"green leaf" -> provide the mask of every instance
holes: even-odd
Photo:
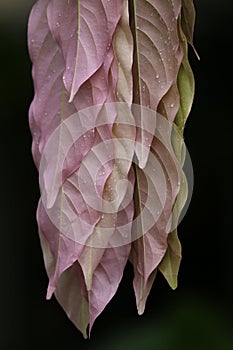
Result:
[[[177,278],[181,260],[181,246],[177,233],[177,229],[176,229],[168,235],[168,247],[165,255],[163,259],[158,268],[165,278],[172,289],[176,289],[177,287]]]
[[[178,127],[181,134],[183,134],[184,127],[192,106],[194,97],[195,85],[193,73],[188,60],[188,48],[187,41],[183,32],[180,25],[180,34],[182,39],[184,50],[184,55],[182,63],[179,71],[177,80],[178,88],[180,95],[180,107],[176,116],[175,123]]]

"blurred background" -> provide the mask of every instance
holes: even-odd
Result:
[[[26,39],[27,21],[30,9],[35,1],[29,0],[0,0],[0,99],[1,111],[0,136],[1,168],[0,174],[1,184],[1,200],[0,204],[1,224],[0,348],[5,350],[15,348],[21,345],[26,349],[68,349],[128,349],[162,350],[173,349],[214,349],[229,350],[233,348],[232,310],[233,281],[232,246],[233,242],[232,217],[232,201],[233,195],[231,178],[233,118],[232,113],[232,56],[230,52],[232,41],[233,2],[227,1],[195,1],[197,16],[195,36],[195,46],[202,60],[198,61],[190,49],[190,59],[196,79],[196,92],[194,105],[185,130],[185,140],[193,161],[195,185],[191,205],[179,228],[179,235],[183,248],[183,258],[179,276],[179,285],[176,291],[171,291],[162,276],[158,275],[148,300],[145,315],[137,316],[132,286],[133,273],[130,264],[126,269],[125,274],[117,294],[96,322],[90,340],[86,342],[68,319],[54,299],[49,302],[45,300],[47,281],[37,231],[35,215],[39,195],[38,186],[38,177],[31,155],[31,138],[28,125],[28,109],[33,96],[33,90],[31,78],[31,64],[28,56]]]

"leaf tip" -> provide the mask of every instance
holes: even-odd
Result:
[[[145,310],[145,300],[141,299],[143,300],[140,300],[137,306],[138,315],[140,316],[143,315],[143,314]]]
[[[68,102],[71,103],[72,103],[74,98],[74,93],[73,95],[72,91],[69,99]]]
[[[192,43],[191,46],[198,60],[200,61],[201,58],[200,57],[194,45]]]
[[[46,300],[50,300],[56,288],[50,285],[49,284],[47,291]]]
[[[171,283],[171,280],[169,284],[172,290],[176,290],[178,286],[178,283],[176,277]]]
[[[178,285],[177,275],[173,274],[171,275],[166,275],[164,276],[167,281],[167,282],[172,290],[173,290],[177,289]]]

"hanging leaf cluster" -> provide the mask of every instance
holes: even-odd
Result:
[[[188,42],[192,47],[195,13],[193,0],[38,0],[31,11],[28,27],[28,43],[31,60],[35,94],[29,110],[29,122],[33,139],[32,153],[47,195],[46,200],[40,199],[37,212],[39,233],[49,284],[47,294],[48,300],[54,295],[70,319],[86,338],[88,326],[90,332],[95,321],[116,293],[128,260],[132,264],[134,272],[133,284],[138,312],[142,314],[156,274],[160,271],[173,289],[177,287],[177,276],[181,259],[181,248],[175,223],[187,197],[187,188],[182,168],[182,150],[183,130],[194,98],[194,79],[188,60]],[[180,137],[178,141],[169,134],[169,142],[173,145],[171,150],[157,135],[164,121],[173,126]],[[145,175],[149,171],[154,158],[156,165],[150,184]],[[76,134],[75,139],[64,156],[65,141]],[[147,226],[151,215],[159,214],[153,225]],[[88,180],[93,168],[97,172],[93,183]],[[119,113],[120,106],[127,106],[129,113]],[[145,113],[150,113],[152,117],[148,123]],[[163,172],[163,187],[159,174]],[[53,137],[58,131],[57,143]],[[164,116],[159,121],[156,114]],[[91,206],[90,200],[96,204]]]

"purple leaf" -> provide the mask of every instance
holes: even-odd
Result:
[[[70,95],[70,101],[73,101],[74,97],[83,83],[87,81],[103,64],[112,42],[112,36],[120,17],[122,10],[122,0],[109,1],[105,0],[78,0],[80,1],[72,0],[68,1],[64,0],[51,0],[48,9],[48,19],[50,27],[55,39],[62,51],[65,62],[65,69],[63,78],[65,86]]]
[[[147,164],[143,171],[150,174],[154,171],[153,177],[156,179],[156,184],[150,183],[150,180],[145,178],[141,169],[136,166],[137,196],[135,199],[135,204],[138,215],[140,219],[134,229],[137,237],[141,235],[132,245],[131,255],[130,259],[134,267],[134,287],[138,310],[139,315],[143,313],[145,306],[146,300],[156,274],[156,270],[167,250],[167,239],[171,224],[173,207],[180,187],[180,167],[171,148],[169,146],[169,137],[165,127],[161,128],[163,136],[167,137],[167,142],[158,135],[153,140],[152,148],[155,158],[152,158],[152,153],[150,153]],[[162,116],[159,124],[167,125],[166,121]]]
[[[78,244],[67,236],[60,232],[50,219],[44,207],[42,202],[40,200],[37,213],[37,217],[40,234],[44,236],[44,237],[48,243],[51,254],[52,253],[54,260],[53,269],[50,269],[49,278],[50,278],[47,295],[47,299],[50,299],[57,286],[58,281],[62,273],[74,263],[80,255],[84,247]]]
[[[50,31],[47,20],[47,7],[49,2],[40,0],[34,7],[30,15],[28,36],[29,44],[29,50],[33,64],[33,74],[35,90],[35,96],[30,109],[30,124],[33,137],[33,152],[36,165],[41,168],[41,156],[48,144],[47,142],[56,129],[72,115],[79,110],[97,103],[102,104],[116,100],[115,93],[117,81],[117,65],[114,58],[113,49],[108,47],[104,54],[105,60],[96,72],[91,76],[89,80],[83,83],[73,100],[73,103],[68,103],[68,95],[62,79],[65,68],[65,63],[61,53],[61,49]],[[114,113],[107,122],[107,127],[98,129],[89,142],[85,142],[83,148],[83,139],[77,141],[72,147],[62,166],[60,179],[56,170],[57,159],[59,159],[60,145],[55,153],[50,149],[52,157],[47,156],[44,172],[42,174],[48,189],[52,190],[54,181],[58,185],[62,179],[63,187],[57,186],[53,200],[53,209],[58,211],[60,219],[59,200],[65,194],[72,205],[66,213],[66,219],[65,223],[69,225],[70,231],[64,233],[59,225],[54,225],[47,213],[49,208],[45,208],[41,202],[38,209],[38,222],[41,233],[46,239],[54,258],[54,269],[49,273],[50,281],[48,292],[49,299],[59,283],[59,278],[78,259],[83,248],[77,239],[77,232],[71,226],[70,218],[75,216],[80,218],[79,223],[88,219],[89,235],[101,214],[88,208],[78,188],[74,186],[76,173],[92,145],[102,137],[109,138],[112,124],[115,117]],[[106,174],[102,181],[102,189],[111,170],[111,166],[106,169]],[[64,307],[65,301],[60,293],[59,301]],[[93,120],[88,120],[89,126],[98,118],[98,113]],[[108,25],[112,26],[115,22],[110,21]],[[109,11],[111,6],[105,5]]]
[[[120,207],[115,222],[113,221],[116,227],[113,232],[115,239],[116,240],[110,239],[107,249],[92,248],[92,258],[93,263],[88,267],[92,269],[91,276],[91,284],[89,284],[89,294],[90,316],[90,331],[95,320],[103,310],[115,294],[122,278],[124,269],[130,253],[131,244],[127,243],[130,239],[132,222],[134,213],[133,202],[132,198],[130,204],[125,208]],[[132,168],[129,174],[129,179],[134,185],[134,174]],[[121,227],[127,224],[127,228],[122,231]],[[110,245],[112,240],[113,246]],[[89,255],[85,254],[85,258]]]
[[[35,94],[29,113],[30,128],[33,137],[32,148],[33,157],[39,173],[41,194],[37,214],[40,240],[49,281],[47,296],[48,300],[54,294],[72,322],[87,338],[87,326],[91,330],[96,319],[103,311],[118,289],[128,258],[134,266],[133,286],[139,315],[143,313],[147,299],[159,268],[172,288],[176,288],[178,271],[181,259],[181,249],[176,230],[181,211],[187,198],[188,186],[182,167],[184,163],[184,145],[181,137],[173,133],[172,126],[174,120],[179,133],[183,133],[184,124],[190,110],[194,92],[194,80],[188,61],[187,42],[192,43],[195,14],[192,0],[77,0],[38,0],[32,9],[28,26],[28,46],[31,59]]]
[[[124,268],[130,252],[131,228],[134,212],[133,197],[134,177],[134,173],[131,165],[134,152],[134,142],[136,135],[136,129],[134,125],[134,121],[129,109],[132,102],[132,77],[131,75],[133,52],[132,38],[129,25],[128,3],[124,0],[124,10],[118,26],[114,36],[114,45],[115,51],[119,64],[119,72],[117,86],[117,100],[128,104],[117,105],[118,113],[113,126],[113,136],[115,148],[114,165],[112,172],[105,185],[103,197],[107,202],[103,206],[102,210],[104,214],[95,229],[79,259],[84,274],[87,287],[89,291],[90,319],[90,331],[96,318],[103,310],[108,303],[115,294],[122,277]],[[116,187],[123,180],[130,184],[125,189]],[[97,236],[98,244],[101,242],[102,249],[95,246],[95,236]],[[112,213],[105,213],[111,205]],[[129,204],[125,204],[125,195],[127,195]],[[115,197],[118,192],[118,199],[114,204]],[[126,52],[122,56],[122,50]]]
[[[155,0],[145,1],[147,0],[139,0],[133,2],[132,10],[134,18],[132,29],[134,33],[135,45],[134,72],[134,102],[141,105],[156,111],[161,100],[167,93],[172,85],[176,83],[177,76],[182,59],[182,46],[180,46],[180,42],[177,30],[178,20],[181,10],[181,0],[170,1],[168,0],[161,1]],[[147,134],[147,122],[142,109],[141,122],[141,127],[138,132],[138,145],[136,148],[136,153],[139,161],[139,165],[142,169],[146,164],[147,158],[156,125],[151,126],[151,134]],[[141,143],[148,151],[142,151]]]
[[[87,338],[87,334],[86,330],[89,323],[89,314],[87,297],[87,293],[85,293],[85,284],[83,283],[83,279],[82,272],[77,262],[73,266],[64,271],[58,283],[55,294],[57,299],[67,314],[70,319],[75,325],[83,334],[84,338]],[[40,240],[44,258],[45,265],[47,272],[48,276],[50,277],[55,267],[56,262],[54,256],[44,235],[40,233]]]
[[[90,313],[90,332],[95,320],[115,294],[118,288],[120,282],[122,278],[124,269],[127,262],[130,250],[130,245],[126,245],[119,247],[109,248],[105,250],[100,262],[95,270],[93,274],[92,281],[92,287],[89,293]]]

